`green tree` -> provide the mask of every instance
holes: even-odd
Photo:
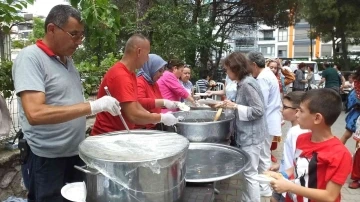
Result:
[[[243,31],[244,27],[255,27],[258,22],[264,23],[270,26],[283,27],[294,23],[295,21],[289,14],[289,10],[293,11],[297,9],[297,0],[267,0],[255,1],[251,0],[237,1],[221,1],[213,0],[204,6],[201,0],[195,0],[193,6],[192,12],[193,20],[192,19],[193,25],[198,27],[197,34],[201,41],[197,45],[196,52],[190,53],[190,58],[197,58],[193,56],[197,51],[199,54],[199,59],[201,68],[206,68],[215,72],[219,65],[223,52],[227,47],[225,43],[225,39],[230,39],[231,34]]]
[[[358,10],[360,9],[360,5],[358,2],[350,0],[319,0],[315,1],[309,0],[301,0],[301,6],[300,10],[299,15],[308,21],[316,34],[321,37],[326,41],[332,41],[333,51],[334,55],[333,56],[336,61],[338,57],[336,49],[339,43],[342,51],[341,56],[341,60],[345,69],[349,69],[348,50],[348,45],[353,43],[357,43],[360,36],[358,33],[360,33],[360,17],[358,14]]]
[[[120,15],[118,7],[110,0],[96,0],[92,1],[84,0],[70,0],[71,5],[81,10],[82,16],[84,20],[86,28],[86,39],[84,42],[84,50],[80,50],[79,52],[86,52],[86,55],[93,55],[97,56],[97,65],[99,66],[103,58],[105,58],[108,53],[115,53],[119,51],[117,44],[117,37],[119,33],[120,27]]]
[[[33,17],[33,28],[31,36],[30,34],[29,42],[30,44],[34,44],[38,39],[42,39],[43,36],[44,38],[45,32],[45,23],[43,19],[35,17],[34,19]]]
[[[34,0],[1,0],[0,3],[0,59],[5,61],[4,42],[5,35],[9,34],[10,30],[14,23],[19,22],[17,21],[22,21],[23,18],[19,15],[20,11],[27,7],[28,4],[32,4]]]
[[[293,18],[289,18],[289,10],[295,11],[297,8],[296,0],[267,0],[255,1],[251,0],[237,1],[223,1],[213,0],[206,3],[202,0],[177,0],[173,1],[165,0],[139,0],[135,1],[131,0],[96,0],[89,2],[77,0],[73,0],[71,5],[78,5],[83,14],[87,28],[87,38],[84,43],[84,48],[77,51],[74,57],[74,61],[81,61],[78,59],[93,55],[97,56],[98,61],[102,61],[102,55],[112,52],[116,53],[124,47],[126,41],[131,34],[140,32],[146,35],[151,41],[151,52],[159,54],[166,59],[174,58],[184,59],[186,63],[204,69],[206,68],[215,71],[218,67],[224,51],[228,48],[225,41],[231,38],[231,34],[237,31],[241,31],[244,26],[256,26],[257,22],[263,22],[271,26],[286,26],[294,22]],[[113,26],[113,28],[105,29],[97,24],[107,22],[112,19],[116,19],[119,26]],[[95,20],[94,13],[109,13],[114,15],[102,20]],[[103,5],[104,2],[109,5]]]

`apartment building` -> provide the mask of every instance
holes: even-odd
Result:
[[[265,57],[272,58],[298,58],[311,59],[311,45],[312,47],[312,59],[321,58],[327,58],[332,56],[333,52],[331,42],[323,43],[320,38],[314,39],[311,42],[309,36],[310,24],[304,20],[303,20],[293,26],[285,28],[274,28],[259,24],[256,29],[249,30],[242,33],[234,33],[231,40],[228,40],[228,43],[231,47],[231,51],[238,51],[246,53],[255,50],[263,53]],[[360,52],[360,46],[349,46],[349,51],[356,51]]]

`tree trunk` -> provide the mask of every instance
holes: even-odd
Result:
[[[196,62],[196,53],[197,49],[196,48],[196,44],[191,44],[193,45],[186,50],[186,55],[185,57],[186,63],[193,67],[195,66]],[[192,11],[192,24],[195,26],[193,27],[197,27],[198,19],[199,16],[201,12],[201,4],[202,0],[196,0],[195,3],[194,7]]]
[[[137,30],[144,35],[149,38],[150,42],[151,41],[150,30],[149,31],[150,23],[150,22],[148,18],[143,19],[147,11],[150,7],[150,0],[137,0],[137,5],[136,3],[137,9],[136,8],[137,14]]]
[[[336,0],[339,16],[338,18],[339,20],[336,26],[336,30],[339,35],[341,39],[341,45],[342,53],[341,53],[343,61],[343,70],[349,70],[349,62],[347,57],[348,55],[347,45],[346,36],[347,28],[346,26],[348,22],[346,22],[346,15],[345,11],[341,9],[344,6],[341,4],[345,3],[345,2],[341,0]]]
[[[0,61],[5,61],[6,57],[5,59],[5,51],[4,36],[5,36],[3,32],[2,31],[1,29],[0,32]]]
[[[344,65],[343,70],[348,70],[350,69],[348,57],[347,43],[345,33],[343,33],[345,32],[341,33],[341,45],[342,53],[342,57],[344,61]]]
[[[223,51],[225,43],[224,44],[226,37],[224,32],[226,31],[223,31],[223,34],[221,36],[221,43],[217,56],[215,63],[215,67],[217,68],[219,67],[222,56]]]
[[[204,38],[207,39],[211,39],[212,37],[212,33],[215,26],[215,22],[217,15],[216,10],[217,12],[217,7],[218,5],[217,0],[213,0],[211,7],[211,11],[209,21],[211,26],[210,27],[206,27],[206,30],[204,31],[205,35]],[[209,44],[205,44],[201,49],[200,54],[200,61],[202,68],[207,69],[208,69],[208,61],[212,59],[213,58],[209,58],[211,49],[211,47]]]
[[[332,44],[333,57],[334,61],[337,57],[336,44],[335,34],[333,33],[332,33],[332,38],[331,36]]]

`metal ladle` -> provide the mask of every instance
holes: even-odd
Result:
[[[119,115],[120,119],[125,127],[128,133],[131,133],[128,126],[125,121],[121,113]],[[105,86],[104,89],[107,95],[112,97],[109,91],[107,86]]]

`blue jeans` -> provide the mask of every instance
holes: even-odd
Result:
[[[28,156],[27,161],[22,167],[22,174],[25,186],[28,190],[28,202],[60,202],[69,201],[62,197],[61,192],[61,188],[67,183],[80,182],[85,180],[85,174],[82,172],[74,168],[74,165],[83,166],[84,162],[80,158],[79,156],[56,158],[50,158],[40,157],[36,155],[30,151]]]

